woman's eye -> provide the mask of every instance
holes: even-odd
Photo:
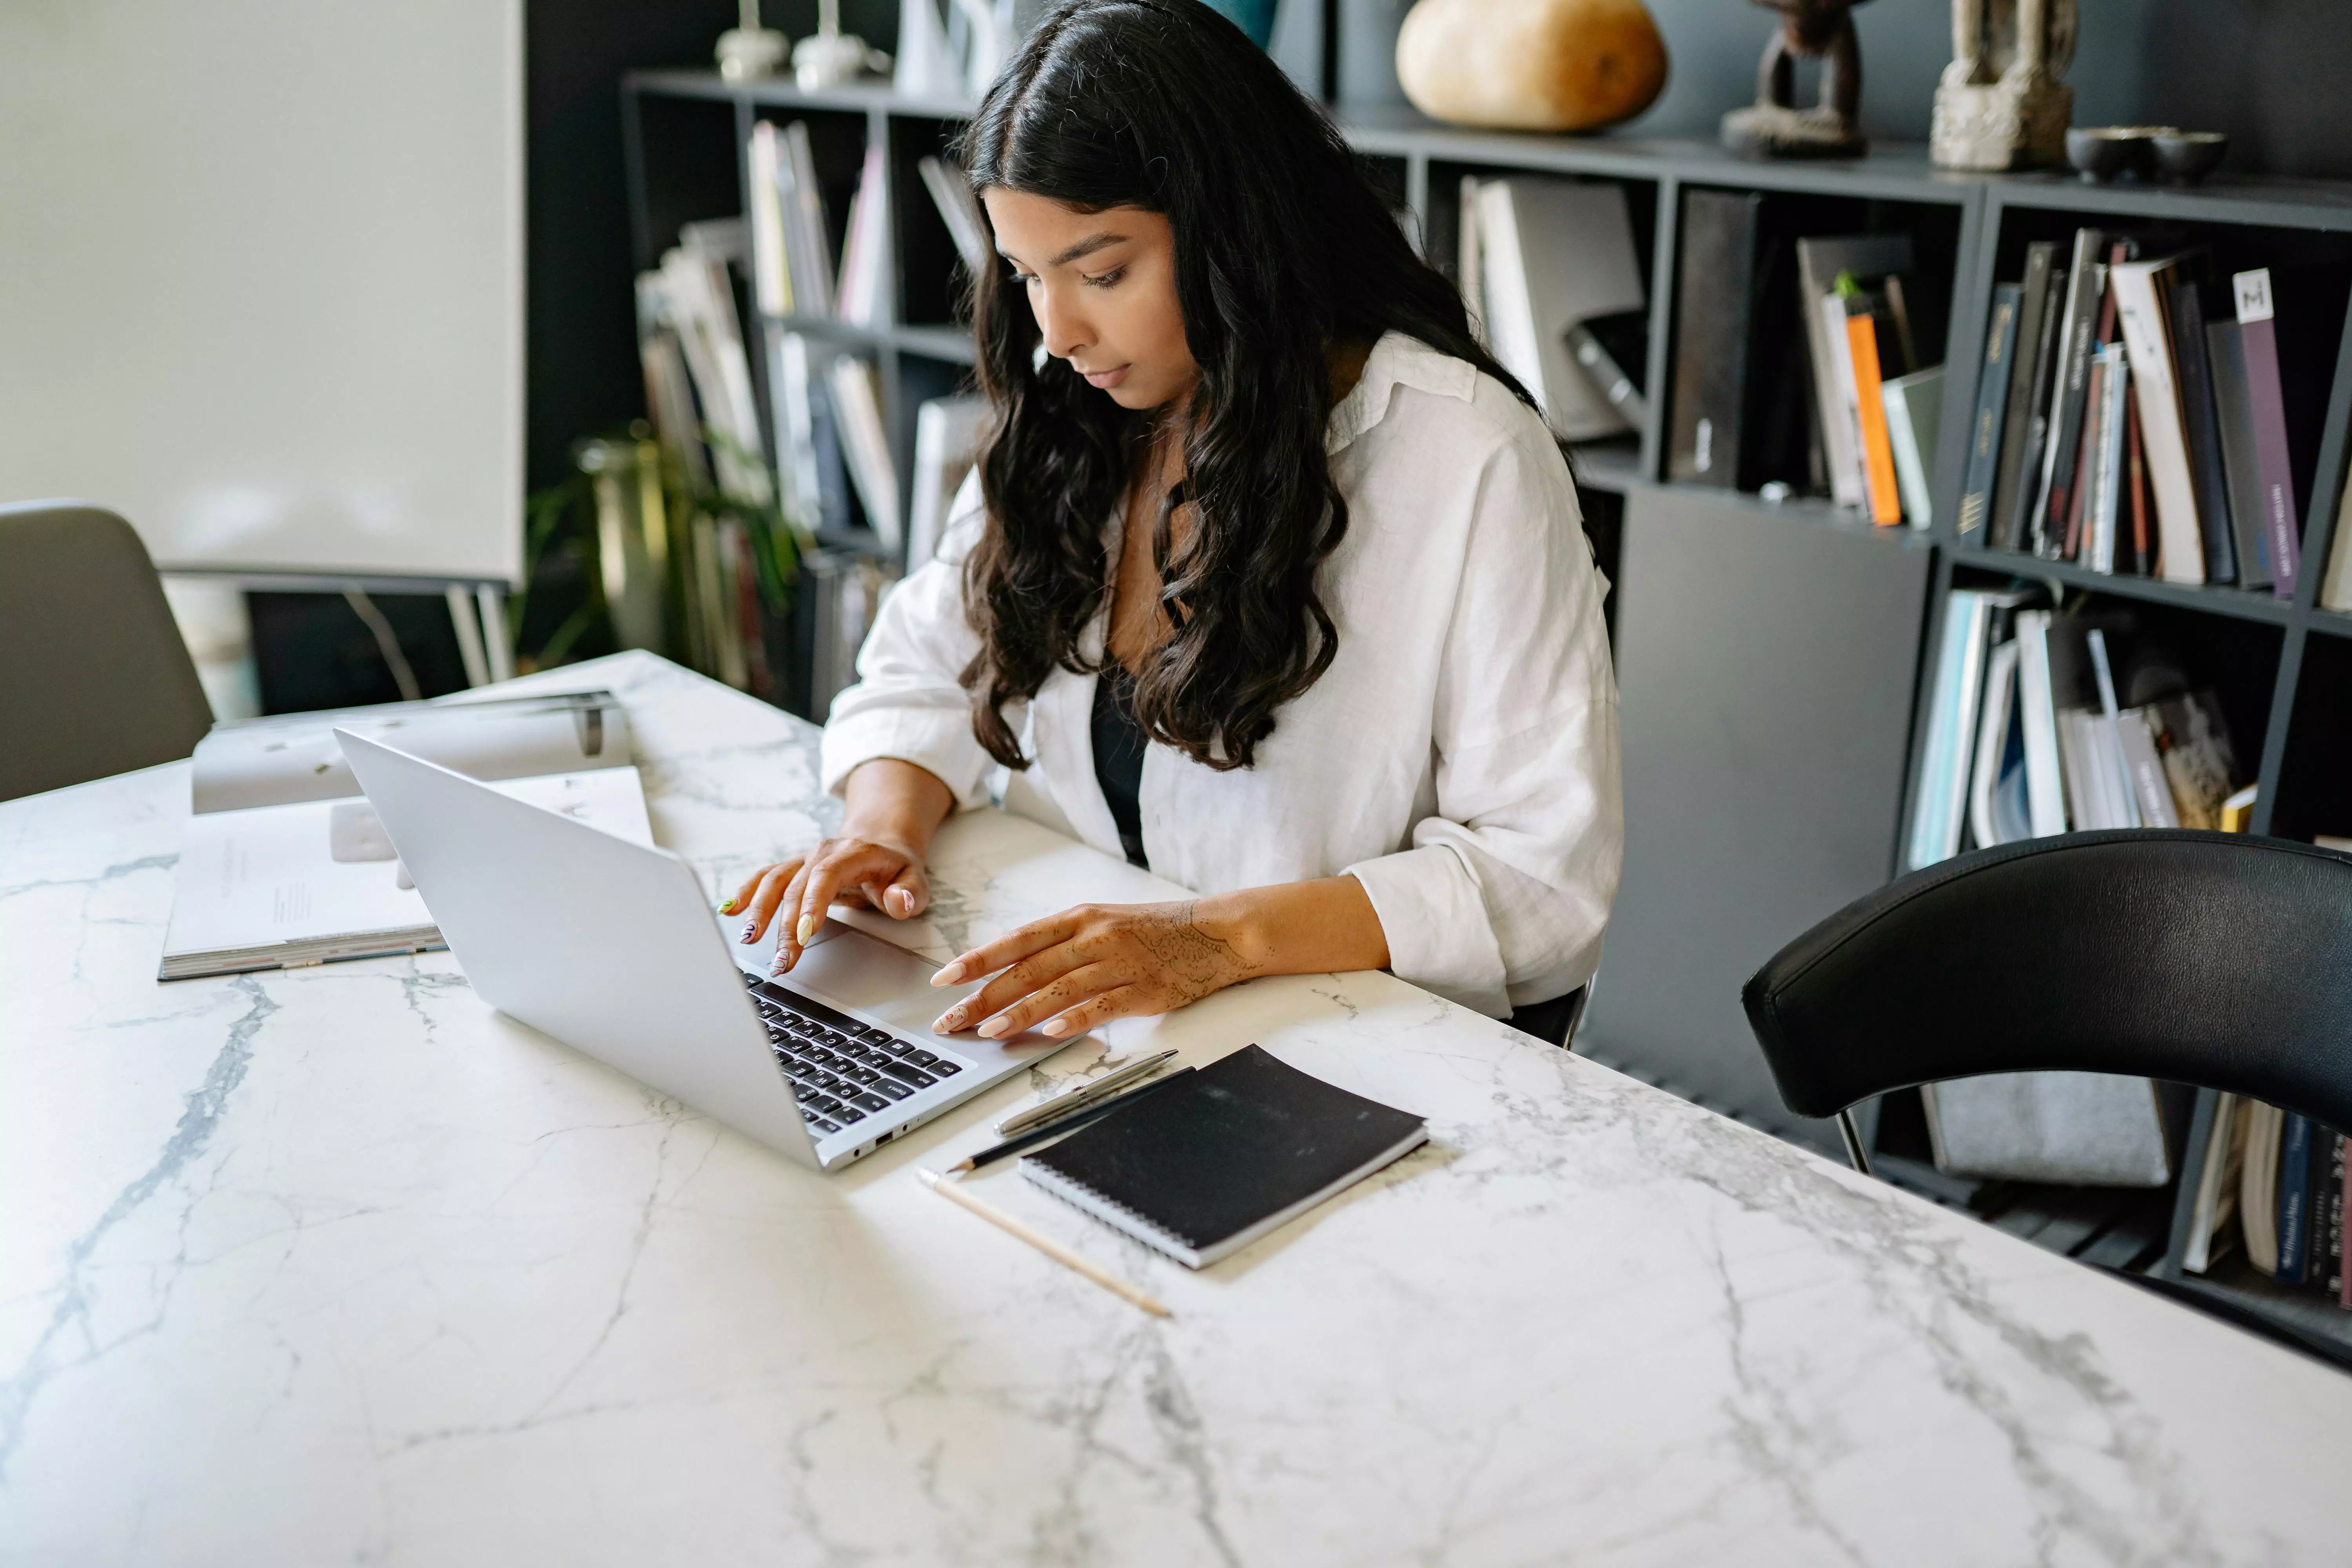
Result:
[[[1011,280],[1018,286],[1025,287],[1038,281],[1037,276],[1015,269],[1011,274]]]
[[[1122,279],[1126,269],[1122,267],[1099,275],[1082,275],[1082,281],[1088,287],[1106,289],[1113,286]]]

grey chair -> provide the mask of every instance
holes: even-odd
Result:
[[[211,710],[149,554],[130,525],[110,510],[71,501],[42,501],[0,507],[0,802],[188,756],[213,722]]]

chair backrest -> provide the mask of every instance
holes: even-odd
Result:
[[[148,553],[131,526],[111,511],[67,500],[0,507],[0,801],[188,756],[212,722],[211,710]]]
[[[2352,1127],[2352,858],[2292,842],[2205,832],[2139,829],[2043,838],[1971,854],[1905,877],[1824,921],[1767,962],[1742,990],[1748,1019],[1790,1109],[1822,1117],[1893,1089],[1991,1072],[2067,1069],[2141,1076],[2248,1094],[2338,1128]]]

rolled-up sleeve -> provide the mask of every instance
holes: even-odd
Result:
[[[1408,848],[1349,866],[1376,908],[1398,977],[1492,1016],[1569,992],[1592,978],[1619,875],[1623,837],[1615,688],[1601,606],[1605,583],[1593,563],[1563,459],[1522,439],[1504,442],[1481,472],[1437,682],[1433,729],[1436,812],[1413,824]]]
[[[962,808],[986,804],[989,775],[996,765],[973,734],[969,697],[957,679],[979,646],[965,614],[962,592],[964,563],[979,535],[982,515],[977,483],[970,480],[958,493],[937,555],[898,584],[886,597],[857,660],[858,682],[835,697],[821,742],[822,781],[826,791],[838,794],[854,769],[874,758],[891,757],[923,767],[947,784]]]

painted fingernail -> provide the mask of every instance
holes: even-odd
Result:
[[[1001,1016],[991,1018],[981,1025],[977,1032],[983,1037],[993,1038],[1007,1032],[1008,1021]]]
[[[938,971],[931,978],[930,984],[935,986],[955,984],[963,978],[965,966],[961,959],[950,963]]]
[[[954,1008],[942,1015],[932,1026],[935,1032],[952,1033],[963,1027],[964,1018],[961,1008]]]
[[[750,942],[753,941],[757,933],[756,928],[754,924],[747,922],[741,931],[740,940],[744,942]]]
[[[814,933],[817,928],[817,919],[813,915],[804,914],[801,919],[796,929],[797,939],[804,944]]]
[[[1045,1021],[1041,1026],[1042,1033],[1051,1036],[1058,1036],[1066,1032],[1068,1026],[1066,1019],[1055,1017]]]
[[[911,914],[913,901],[910,894],[903,889],[892,889],[886,899],[888,907],[902,918]]]
[[[721,901],[718,906],[718,911],[722,914],[731,914],[737,911],[737,901],[731,897]]]

